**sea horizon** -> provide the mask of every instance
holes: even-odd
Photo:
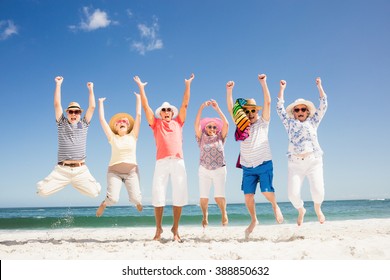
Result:
[[[132,205],[117,205],[115,206],[107,207],[102,217],[96,217],[97,206],[75,206],[25,207],[12,207],[0,208],[0,230],[19,229],[50,229],[73,228],[99,228],[132,227],[155,227],[154,212],[154,207],[150,205],[144,205],[143,211],[139,212]],[[322,209],[328,221],[385,218],[390,218],[390,199],[361,199],[357,200],[332,200],[324,201]],[[226,206],[229,218],[229,225],[246,225],[250,223],[250,217],[244,203],[231,203]],[[183,207],[180,225],[200,225],[202,220],[202,213],[198,204],[191,204]],[[261,202],[256,204],[257,216],[260,224],[276,224],[272,208],[269,202]],[[284,216],[284,223],[295,224],[297,215],[297,211],[293,207],[290,202],[278,202]],[[210,202],[209,207],[209,226],[221,226],[221,216],[218,206]],[[317,221],[312,202],[308,200],[305,204],[306,209],[305,222]],[[164,213],[163,226],[171,225],[173,221],[172,212],[172,206],[165,206]]]

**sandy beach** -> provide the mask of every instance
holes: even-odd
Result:
[[[136,228],[63,229],[49,230],[6,230],[0,231],[0,259],[5,260],[151,260],[255,260],[259,259],[268,260],[390,260],[390,219],[370,219],[368,220],[329,221],[322,225],[312,222],[305,223],[300,227],[293,224],[269,225],[258,225],[249,238],[245,239],[243,226],[209,227],[204,231],[201,227],[192,227],[181,226],[180,233],[184,243],[173,242],[169,227],[165,227],[162,240],[158,242],[151,240],[154,234],[154,227]]]

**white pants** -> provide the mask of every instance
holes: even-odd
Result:
[[[188,201],[187,176],[184,161],[183,159],[169,158],[165,158],[156,161],[153,181],[152,194],[152,203],[154,207],[162,207],[166,205],[166,194],[168,185],[169,177],[171,177],[172,187],[172,205],[180,207],[186,205]]]
[[[324,199],[324,189],[323,168],[323,164],[322,157],[316,157],[312,155],[303,159],[292,156],[289,158],[288,165],[288,195],[289,199],[293,205],[297,209],[302,208],[304,204],[303,200],[301,198],[301,188],[305,177],[307,177],[309,182],[312,199],[314,203],[322,203]]]
[[[89,170],[86,165],[78,167],[72,167],[56,165],[54,169],[46,178],[41,181],[37,182],[37,194],[41,196],[48,196],[53,194],[61,190],[66,186],[70,184],[77,190],[81,193],[88,196],[93,197],[97,197],[100,193],[101,189],[100,185],[91,174]]]
[[[201,164],[198,171],[199,179],[199,184],[200,198],[209,198],[210,189],[213,184],[214,186],[214,197],[225,197],[226,174],[227,174],[226,166],[224,166],[214,170],[209,170],[204,167]]]
[[[122,174],[115,172],[107,172],[107,193],[105,201],[107,206],[115,205],[118,202],[122,185],[122,181],[124,183],[128,193],[129,201],[135,205],[142,204],[141,202],[142,198],[140,188],[138,167],[136,166],[127,174]]]

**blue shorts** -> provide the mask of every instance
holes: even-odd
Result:
[[[260,188],[261,192],[273,192],[275,191],[272,184],[273,178],[273,165],[272,160],[263,162],[261,165],[253,168],[250,168],[242,166],[243,172],[242,184],[241,188],[245,194],[255,194],[257,186],[257,183],[260,183]]]

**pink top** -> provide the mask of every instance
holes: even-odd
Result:
[[[153,131],[156,143],[157,152],[156,157],[157,160],[169,157],[183,159],[182,140],[182,128],[184,124],[180,119],[180,116],[168,122],[157,118],[154,119],[154,123],[151,127]]]

